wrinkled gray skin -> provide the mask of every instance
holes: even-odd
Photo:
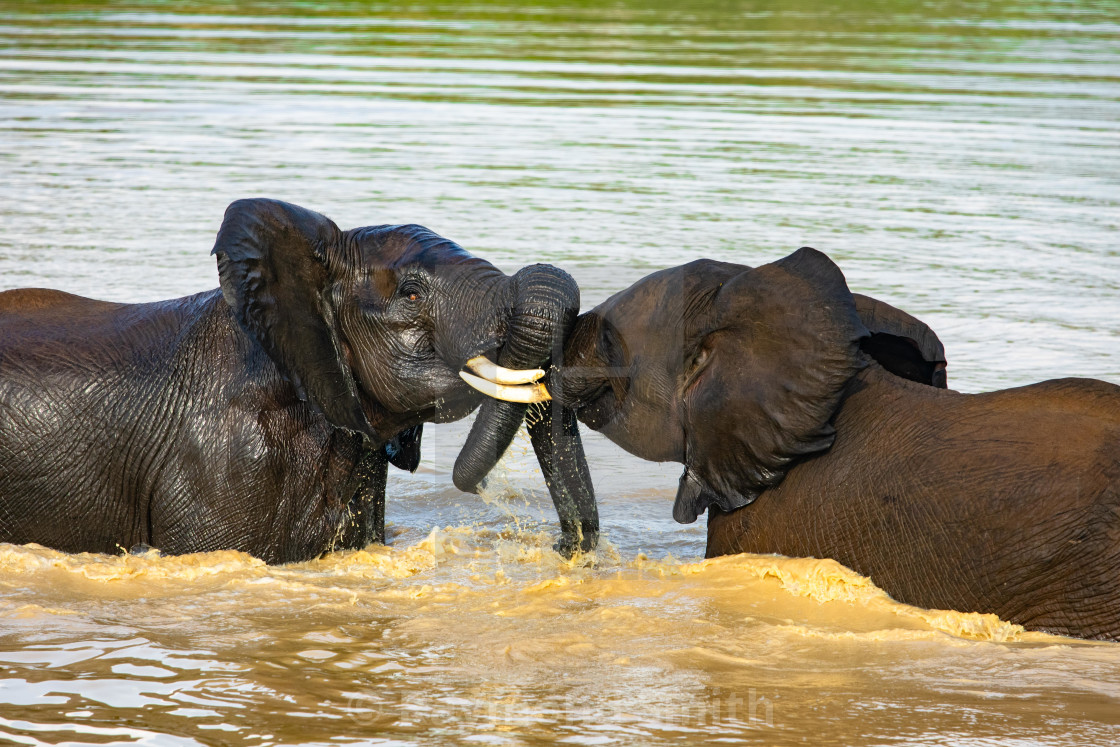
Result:
[[[921,350],[924,325],[914,319],[890,322],[889,306],[868,314],[867,301],[852,296],[839,269],[819,251],[805,248],[778,262],[755,269],[701,262],[651,275],[581,317],[566,347],[567,366],[552,384],[580,419],[639,457],[685,464],[673,514],[686,522],[708,509],[708,556],[746,552],[834,558],[870,578],[898,600],[924,607],[993,613],[1031,629],[1087,638],[1120,640],[1120,387],[1097,380],[1065,379],[977,395],[963,395],[937,386],[944,368],[907,358],[907,350]]]
[[[355,548],[383,538],[386,463],[416,469],[422,422],[443,422],[466,416],[485,399],[457,376],[465,361],[483,353],[498,358],[512,349],[526,368],[546,364],[578,314],[578,289],[567,274],[546,265],[531,266],[511,277],[420,226],[378,226],[342,231],[323,215],[283,202],[254,198],[231,204],[215,242],[221,289],[159,303],[125,304],[101,302],[50,290],[27,289],[0,293],[0,542],[41,544],[66,551],[116,552],[136,546],[152,546],[170,554],[236,548],[273,563],[307,559],[332,549]],[[520,423],[524,408],[490,401],[465,451],[468,458],[491,466],[508,444],[486,435]],[[579,440],[538,428],[534,441],[547,467],[558,444],[584,469],[565,485],[595,507]],[[554,489],[567,533],[559,545],[569,551],[580,543],[580,521],[598,528],[593,513],[582,518],[571,494]]]

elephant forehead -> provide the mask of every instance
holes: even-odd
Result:
[[[671,292],[663,292],[661,285],[651,283],[633,287],[623,295],[617,296],[604,304],[598,310],[603,320],[605,329],[609,329],[625,351],[644,351],[648,357],[652,357],[655,351],[663,352],[679,345],[682,331],[683,312],[680,294]]]
[[[679,328],[683,332],[699,317],[707,313],[711,296],[730,278],[750,268],[742,265],[704,259],[653,273],[603,302],[596,310],[621,331],[653,337],[671,333]]]
[[[472,258],[470,254],[456,243],[435,233],[425,227],[413,224],[372,226],[354,229],[348,232],[348,236],[357,248],[362,264],[386,267],[397,267],[407,264],[417,264],[431,268],[443,263],[460,261]]]

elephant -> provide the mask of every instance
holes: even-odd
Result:
[[[537,379],[574,324],[579,307],[579,289],[567,273],[546,264],[531,265],[510,276],[421,225],[378,225],[343,231],[324,215],[285,202],[254,197],[230,204],[214,243],[221,288],[174,300],[135,304],[109,303],[42,288],[0,292],[0,542],[40,544],[64,551],[113,553],[147,545],[170,555],[233,548],[275,564],[313,558],[331,550],[360,548],[384,538],[384,499],[387,465],[416,470],[424,423],[460,419],[482,405],[457,464],[457,482],[468,491],[478,487],[522,422],[526,405],[492,400],[469,388],[457,374],[464,367],[493,382],[522,384]],[[560,551],[593,547],[599,529],[595,501],[573,413],[556,408],[557,416],[534,419],[529,431],[561,520]]]
[[[834,559],[866,576],[898,601],[927,608],[989,613],[1032,630],[1090,639],[1120,639],[1120,386],[1092,379],[1066,378],[980,394],[960,394],[943,385],[944,368],[923,351],[921,325],[905,321],[885,331],[875,329],[889,314],[866,314],[867,303],[852,295],[840,270],[827,256],[806,246],[786,258],[752,270],[703,261],[649,275],[579,318],[566,344],[564,365],[545,380],[548,395],[576,412],[578,419],[640,458],[684,464],[673,509],[676,520],[689,523],[707,509],[707,557],[745,552]]]

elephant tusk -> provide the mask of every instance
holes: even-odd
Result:
[[[544,376],[545,372],[541,369],[515,370],[502,367],[492,362],[484,356],[478,356],[466,361],[466,367],[483,379],[501,385],[520,385],[535,382]]]
[[[462,371],[458,374],[471,387],[493,398],[506,401],[527,404],[551,400],[551,396],[542,383],[524,384],[519,386],[503,385],[477,377]]]

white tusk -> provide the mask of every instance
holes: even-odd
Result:
[[[497,384],[462,371],[458,374],[471,387],[495,399],[526,404],[551,400],[551,396],[543,384],[539,383],[527,384],[516,386]]]
[[[478,356],[466,361],[466,367],[485,380],[502,385],[520,385],[535,382],[544,376],[545,372],[541,369],[515,370],[504,368],[492,362],[484,356]]]

